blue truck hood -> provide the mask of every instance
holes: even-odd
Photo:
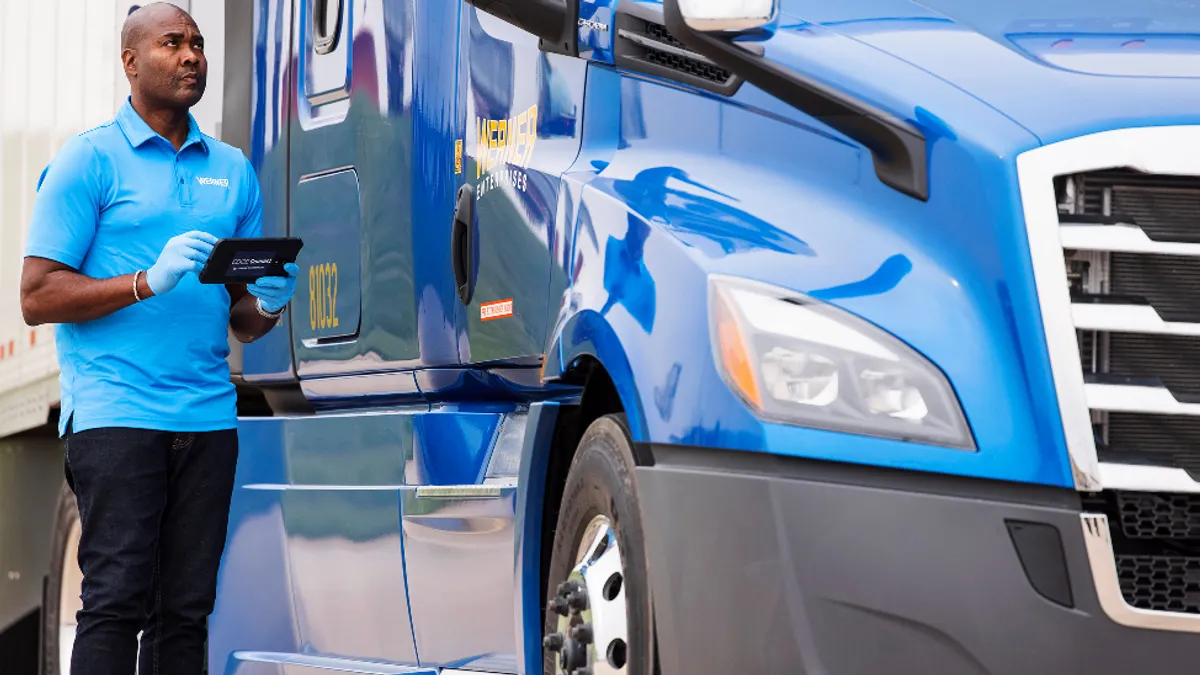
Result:
[[[1067,137],[1121,126],[1200,123],[1200,0],[836,0],[784,0],[781,31],[808,31],[813,24],[876,49],[935,76],[1000,112],[1047,143]],[[871,63],[846,63],[845,68],[871,68]],[[904,81],[889,85],[903,98]]]

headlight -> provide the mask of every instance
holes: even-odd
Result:
[[[789,424],[974,450],[975,444],[956,396],[942,372],[906,344],[867,322],[833,306],[798,293],[742,279],[714,275],[709,286],[710,318],[716,363],[728,385],[762,417]]]

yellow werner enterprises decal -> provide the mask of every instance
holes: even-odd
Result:
[[[506,183],[522,191],[527,188],[527,177],[522,169],[528,166],[536,143],[538,110],[535,104],[515,117],[508,119],[489,119],[477,117],[475,123],[478,142],[476,154],[476,178],[482,178],[478,187],[478,193],[480,197],[494,187]],[[492,171],[499,166],[502,171]]]

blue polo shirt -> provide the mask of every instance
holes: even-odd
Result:
[[[202,230],[218,237],[261,237],[261,192],[252,166],[239,150],[201,133],[193,117],[187,141],[179,151],[141,119],[128,100],[112,121],[71,138],[42,173],[33,210],[26,255],[56,260],[94,278],[108,278],[151,268],[169,239],[190,230]],[[172,290],[93,321],[56,326],[57,353],[61,372],[61,435],[70,416],[75,432],[101,427],[127,427],[178,432],[199,432],[236,427],[236,397],[227,364],[230,297],[223,285],[203,285],[190,273]]]

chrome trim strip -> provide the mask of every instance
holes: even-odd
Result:
[[[1060,237],[1063,248],[1070,249],[1125,252],[1186,256],[1200,256],[1200,244],[1192,243],[1154,241],[1137,225],[1085,225],[1065,224],[1060,226]]]
[[[1170,322],[1165,321],[1153,307],[1148,305],[1103,304],[1092,303],[1074,303],[1071,307],[1075,328],[1087,330],[1192,336],[1200,336],[1200,323]]]
[[[1101,462],[1100,467],[1100,476],[1102,484],[1108,489],[1142,492],[1190,493],[1195,494],[1200,493],[1200,484],[1183,468],[1124,464]]]
[[[503,486],[498,484],[481,484],[477,485],[421,486],[415,487],[416,498],[443,499],[494,499],[502,497]]]
[[[1165,387],[1156,387],[1102,384],[1087,384],[1085,388],[1087,404],[1092,409],[1119,412],[1128,412],[1173,415],[1200,416],[1200,404],[1182,403]]]
[[[1180,632],[1200,633],[1200,615],[1145,610],[1129,606],[1121,593],[1107,516],[1102,514],[1082,513],[1081,518],[1086,549],[1099,601],[1105,613],[1116,623],[1129,627]]]
[[[240,489],[251,490],[274,491],[312,491],[327,492],[331,491],[346,492],[363,492],[386,491],[398,492],[406,487],[402,485],[342,485],[332,484],[328,485],[308,484],[291,485],[287,484],[264,483],[244,484]]]
[[[413,371],[399,371],[340,376],[304,378],[299,382],[306,399],[318,401],[322,399],[379,396],[410,396],[417,399],[421,394]]]
[[[230,655],[234,662],[252,662],[296,666],[306,671],[313,670],[336,671],[376,675],[438,675],[438,670],[416,666],[407,666],[377,661],[371,661],[305,654],[257,651],[235,651]],[[294,669],[285,669],[289,673],[301,672]]]
[[[1029,150],[1015,157],[1028,243],[1066,446],[1069,454],[1075,486],[1078,490],[1093,491],[1101,489],[1099,466],[1071,310],[1071,303],[1064,264],[1062,236],[1053,184],[1053,177],[1118,166],[1125,166],[1152,173],[1200,175],[1200,126],[1161,126],[1118,129],[1074,138]]]
[[[341,173],[350,172],[354,172],[357,177],[357,172],[354,165],[344,165],[332,168],[301,175],[297,183],[303,183],[317,179]]]

